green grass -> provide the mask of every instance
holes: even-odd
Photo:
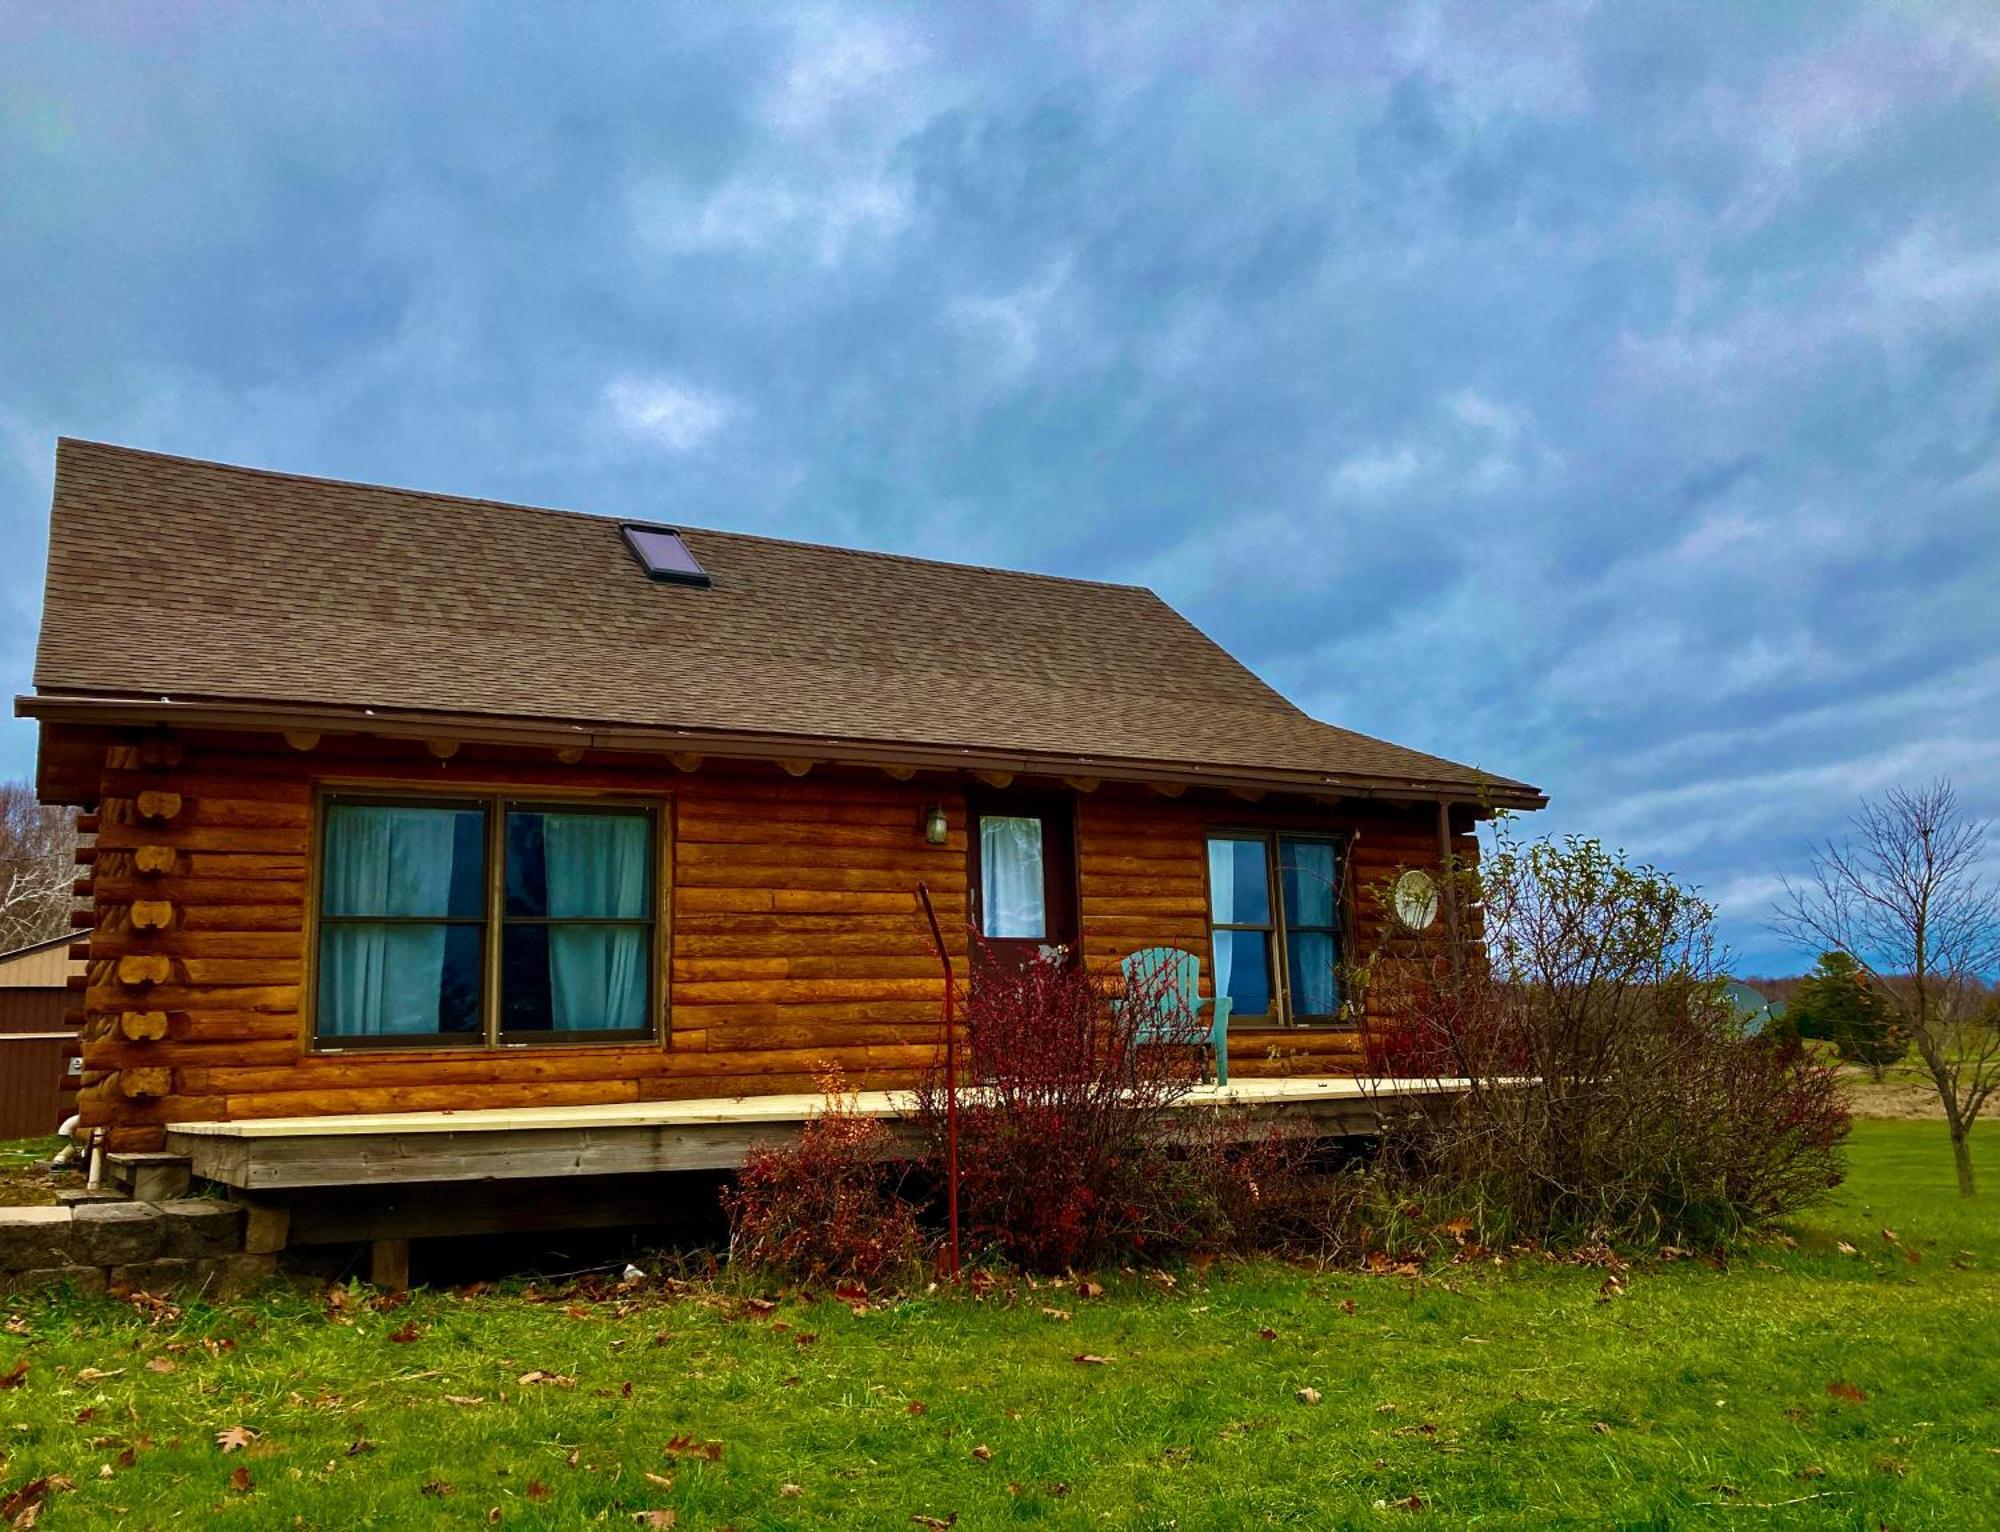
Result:
[[[1943,1132],[1935,1123],[1859,1123],[1848,1186],[1779,1241],[1743,1249],[1725,1269],[1690,1260],[1632,1274],[1622,1295],[1602,1295],[1603,1271],[1533,1262],[1452,1270],[1421,1282],[1260,1266],[1183,1274],[1175,1286],[1123,1275],[1102,1298],[1048,1290],[1002,1299],[917,1298],[855,1315],[844,1303],[785,1304],[763,1318],[718,1295],[593,1304],[577,1313],[515,1294],[419,1294],[405,1306],[334,1321],[317,1295],[286,1291],[153,1324],[131,1307],[103,1300],[11,1299],[0,1374],[25,1358],[25,1381],[0,1395],[0,1495],[39,1475],[66,1474],[76,1487],[49,1500],[40,1527],[366,1527],[507,1526],[633,1525],[632,1511],[672,1507],[679,1527],[893,1527],[956,1514],[962,1527],[1395,1526],[1413,1513],[1388,1507],[1416,1495],[1441,1524],[1516,1527],[1978,1526],[2000,1506],[2000,1189],[1968,1208],[1955,1197]],[[676,1435],[723,1444],[715,1463],[662,1454]],[[248,1449],[224,1455],[214,1434],[237,1424],[257,1433]],[[1983,1173],[2000,1188],[2000,1134],[1983,1134]],[[575,1378],[576,1387],[515,1381],[531,1368]]]

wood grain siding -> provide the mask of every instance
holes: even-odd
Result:
[[[1340,837],[1347,846],[1348,949],[1355,956],[1394,942],[1395,930],[1383,899],[1387,882],[1406,867],[1437,868],[1439,859],[1435,804],[1399,805],[1345,802],[1335,807],[1249,803],[1223,794],[1189,794],[1171,799],[1153,791],[1107,787],[1079,798],[1079,858],[1083,896],[1082,939],[1086,960],[1097,971],[1111,972],[1130,951],[1149,946],[1173,946],[1201,955],[1203,994],[1213,993],[1208,926],[1207,841],[1210,832],[1227,829],[1287,829]],[[1360,1030],[1325,1027],[1232,1028],[1229,1049],[1232,1076],[1357,1073],[1365,1064]],[[1477,856],[1468,823],[1455,823],[1453,854],[1464,859]]]
[[[963,973],[967,869],[964,784],[937,772],[900,782],[881,770],[814,768],[796,778],[769,764],[706,763],[687,771],[656,757],[558,762],[553,751],[465,745],[441,760],[418,744],[331,738],[298,749],[275,735],[193,733],[108,746],[103,760],[96,849],[84,853],[91,901],[82,994],[84,1122],[109,1127],[115,1149],[157,1148],[167,1123],[207,1119],[623,1102],[810,1091],[830,1063],[858,1088],[907,1086],[933,1057],[943,988],[915,890],[925,880]],[[670,850],[664,933],[666,1024],[656,1042],[314,1051],[309,988],[315,797],[327,788],[518,792],[534,799],[591,794],[657,802]],[[1274,809],[1196,791],[1177,799],[1110,786],[1077,797],[1082,936],[1087,961],[1105,971],[1137,947],[1172,944],[1208,956],[1205,835],[1211,825],[1289,823]],[[1316,829],[1359,833],[1356,864],[1370,870],[1436,861],[1434,807],[1293,812]],[[1346,1072],[1360,1062],[1355,1033],[1287,1031],[1233,1034],[1231,1067],[1245,1072]],[[951,830],[942,846],[923,840],[924,810],[944,802]],[[1364,897],[1355,904],[1364,939],[1381,912]]]

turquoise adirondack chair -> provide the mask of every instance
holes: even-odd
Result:
[[[1209,1053],[1217,1085],[1228,1085],[1227,1028],[1232,1002],[1226,994],[1210,999],[1199,996],[1199,957],[1176,948],[1158,947],[1139,950],[1123,959],[1121,967],[1128,988],[1135,984],[1159,985],[1179,1002],[1165,1007],[1168,1015],[1141,1018],[1138,1042],[1191,1042]],[[1203,1007],[1212,1007],[1212,1026],[1199,1036],[1192,1035]]]

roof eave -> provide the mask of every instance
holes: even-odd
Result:
[[[157,698],[83,693],[39,693],[15,697],[16,714],[41,721],[116,727],[175,727],[231,730],[361,734],[413,740],[448,738],[463,743],[591,749],[644,754],[696,753],[722,758],[760,760],[808,759],[843,764],[1012,772],[1020,775],[1093,777],[1118,781],[1159,782],[1331,796],[1457,802],[1495,809],[1535,810],[1547,806],[1547,797],[1531,785],[1476,773],[1462,779],[1287,769],[1176,760],[1147,760],[1051,752],[1000,750],[920,742],[717,730],[394,709],[370,709],[306,703]]]

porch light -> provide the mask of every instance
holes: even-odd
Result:
[[[924,837],[927,843],[933,845],[941,845],[946,843],[948,836],[948,820],[943,804],[933,804],[927,809],[924,824]]]

